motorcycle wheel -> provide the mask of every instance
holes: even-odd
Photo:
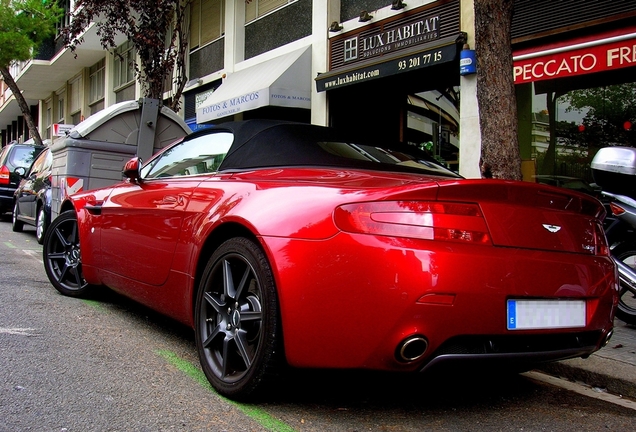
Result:
[[[619,302],[616,314],[617,317],[626,323],[632,325],[636,325],[636,295],[626,288],[621,285]],[[613,250],[613,256],[633,269],[636,269],[636,250]]]

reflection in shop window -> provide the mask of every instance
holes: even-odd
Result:
[[[445,166],[455,171],[459,170],[459,102],[459,86],[446,89],[430,91],[413,94],[407,97],[408,104],[406,136],[405,141],[410,144],[414,145],[427,152]]]
[[[636,83],[623,83],[619,84],[580,89],[574,89],[565,92],[551,89],[542,93],[533,88],[531,127],[531,158],[534,164],[535,173],[541,175],[554,175],[580,178],[593,183],[590,167],[591,160],[600,148],[608,146],[629,146],[636,147],[636,132],[632,126],[636,117]]]

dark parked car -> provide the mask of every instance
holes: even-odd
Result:
[[[13,209],[13,201],[14,193],[20,182],[23,175],[27,172],[28,168],[45,147],[26,143],[14,143],[8,145],[3,148],[0,154],[0,215]]]
[[[488,179],[464,179],[441,166],[414,146],[366,139],[313,125],[254,120],[221,125],[187,136],[151,158],[143,167],[137,157],[124,166],[125,180],[112,186],[71,194],[61,203],[61,213],[51,224],[44,238],[43,259],[46,274],[56,289],[69,296],[83,296],[102,284],[192,327],[204,374],[223,396],[241,399],[265,393],[283,366],[326,369],[371,369],[415,374],[445,364],[471,369],[479,363],[525,369],[533,363],[588,356],[602,347],[610,338],[618,289],[615,267],[600,223],[605,211],[598,200],[583,194],[539,184]]]
[[[12,221],[13,231],[18,232],[22,231],[24,223],[35,226],[36,228],[36,236],[38,243],[43,244],[44,234],[50,222],[51,212],[51,182],[53,157],[50,149],[46,148],[33,163],[25,176],[20,183],[14,194],[14,207]]]

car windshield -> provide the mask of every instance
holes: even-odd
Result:
[[[233,141],[233,134],[226,132],[221,132],[212,134],[203,135],[188,139],[166,150],[144,167],[141,174],[143,178],[147,179],[186,176],[213,173],[217,171]]]

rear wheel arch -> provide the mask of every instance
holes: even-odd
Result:
[[[191,299],[191,304],[192,318],[194,321],[194,313],[196,305],[196,296],[202,276],[209,259],[217,248],[226,241],[231,238],[242,237],[249,239],[260,245],[260,242],[257,237],[250,229],[245,226],[235,222],[227,222],[216,227],[209,234],[204,242],[197,259],[195,278],[190,295]],[[267,252],[264,251],[267,257]]]

